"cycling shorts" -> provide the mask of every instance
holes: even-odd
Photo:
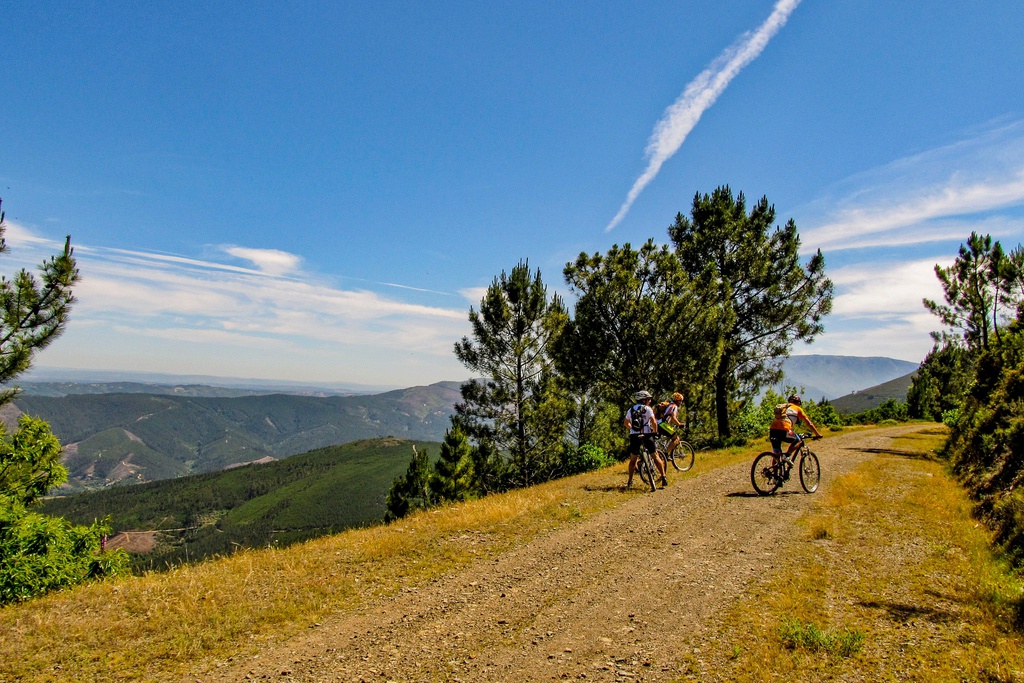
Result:
[[[800,441],[800,437],[792,430],[777,429],[769,429],[769,440],[773,449],[778,450],[783,442],[788,443],[797,443]]]
[[[659,435],[664,436],[674,436],[675,432],[675,428],[671,425],[666,422],[658,423],[658,431]]]
[[[649,453],[653,454],[656,450],[656,446],[653,434],[631,434],[629,436],[629,449],[628,453],[631,455],[639,455],[641,447]]]

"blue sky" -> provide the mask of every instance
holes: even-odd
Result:
[[[579,251],[604,252],[614,243],[664,240],[677,212],[688,213],[694,195],[727,183],[753,200],[765,194],[776,207],[780,224],[793,217],[807,250],[821,248],[838,295],[824,335],[794,352],[923,359],[938,321],[921,307],[921,297],[940,297],[932,266],[949,262],[972,229],[1016,246],[1024,232],[1024,3],[991,1],[968,4],[869,0],[696,0],[688,2],[625,2],[107,3],[6,2],[0,9],[0,189],[12,252],[0,258],[0,273],[40,262],[71,234],[83,276],[67,333],[36,359],[39,366],[407,386],[469,376],[452,355],[452,344],[468,331],[467,311],[497,274],[528,258],[553,291],[566,292],[560,271]]]

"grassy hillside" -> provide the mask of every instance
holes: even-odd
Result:
[[[154,566],[228,553],[241,546],[283,545],[336,531],[377,522],[383,518],[386,494],[394,477],[405,472],[414,445],[436,457],[440,447],[437,443],[390,438],[361,441],[317,450],[268,464],[249,465],[219,472],[50,499],[44,503],[43,511],[85,524],[109,515],[115,532],[156,530],[157,546],[152,554],[136,563]]]
[[[887,400],[892,399],[903,402],[907,400],[907,394],[916,371],[887,382],[832,400],[831,403],[840,414],[853,414],[876,408]]]
[[[455,402],[459,399],[458,382],[444,382],[425,387],[417,387],[375,395],[319,397],[278,394],[238,397],[196,397],[144,394],[78,394],[61,397],[21,396],[14,402],[15,409],[45,419],[68,450],[66,461],[71,477],[70,490],[96,489],[123,482],[142,482],[218,470],[237,464],[257,461],[270,456],[278,459],[340,443],[386,436],[429,441],[441,441]],[[5,422],[17,416],[5,414]]]

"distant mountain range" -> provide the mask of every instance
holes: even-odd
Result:
[[[906,401],[908,391],[917,372],[915,371],[908,374],[878,385],[857,391],[830,401],[833,407],[842,414],[850,414],[863,412],[877,407],[887,400],[892,399],[899,401]]]
[[[459,382],[442,382],[426,387],[415,387],[372,395],[319,397],[276,394],[229,397],[165,395],[150,393],[70,394],[58,397],[25,394],[0,410],[0,419],[10,426],[23,411],[46,420],[66,449],[64,463],[70,472],[68,490],[95,489],[121,483],[136,483],[224,469],[239,464],[284,458],[299,453],[358,440],[388,436],[427,441],[442,441],[453,406],[459,399]]]
[[[351,395],[324,395],[325,387],[292,387],[296,393],[273,393],[262,382],[237,380],[237,386],[149,382],[125,377],[77,382],[66,376],[54,374],[21,383],[24,393],[0,411],[0,420],[11,426],[22,411],[46,420],[67,450],[63,461],[71,473],[66,491],[104,488],[115,484],[146,482],[226,469],[241,464],[270,461],[317,449],[369,438],[392,437],[435,442],[442,440],[455,404],[459,399],[459,382],[447,382],[380,393]],[[842,412],[858,412],[882,403],[881,393],[906,391],[900,388],[871,393],[862,390],[896,380],[917,369],[917,364],[893,359],[819,355],[790,357],[784,364],[785,379],[777,388],[778,392],[795,385],[808,399],[837,399]],[[856,400],[838,399],[859,390]],[[845,405],[867,407],[844,410]],[[196,379],[167,376],[163,379]]]
[[[346,382],[305,382],[251,378],[235,378],[204,375],[184,375],[165,373],[101,370],[87,370],[55,367],[35,366],[20,377],[17,383],[28,391],[44,392],[48,395],[64,395],[50,392],[59,391],[62,384],[67,387],[94,387],[89,391],[76,390],[71,393],[112,393],[111,388],[123,385],[133,387],[132,391],[144,393],[163,393],[190,389],[201,392],[195,395],[231,395],[206,392],[237,391],[241,395],[280,393],[301,395],[324,396],[372,394],[398,389],[403,387],[380,385],[369,385]]]
[[[783,364],[784,380],[773,388],[781,394],[791,385],[802,391],[804,397],[817,401],[823,398],[831,400],[902,377],[917,370],[919,363],[881,357],[863,357],[820,355],[800,355],[788,358]]]

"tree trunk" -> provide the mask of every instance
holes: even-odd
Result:
[[[727,353],[722,354],[715,376],[715,404],[719,439],[724,442],[731,434],[728,406],[729,400],[729,386],[731,358]]]

